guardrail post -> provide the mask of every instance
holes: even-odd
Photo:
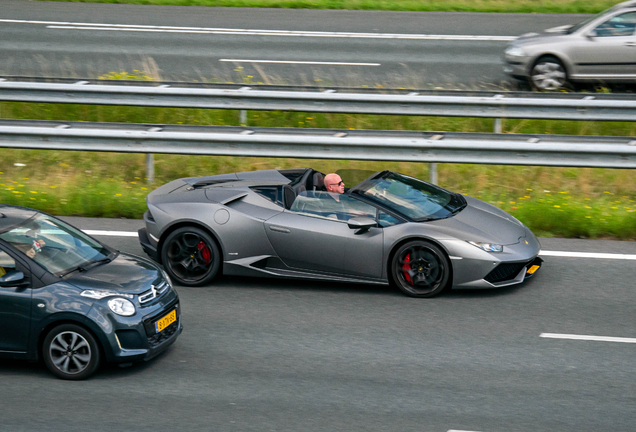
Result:
[[[494,128],[494,132],[497,133],[502,133],[502,119],[500,118],[495,118]]]
[[[240,110],[240,115],[239,124],[242,126],[247,126],[247,110]]]
[[[437,185],[438,180],[437,171],[437,163],[430,163],[429,165],[430,183]]]
[[[150,184],[154,183],[154,178],[155,174],[154,169],[154,154],[147,154],[145,155],[146,167],[146,178],[148,183]]]

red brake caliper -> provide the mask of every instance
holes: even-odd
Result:
[[[209,249],[206,244],[202,241],[201,240],[197,247],[200,252],[201,250],[201,255],[203,259],[207,262],[211,262],[211,253]]]
[[[404,261],[404,265],[403,263],[402,269],[404,276],[407,282],[411,284],[413,283],[411,277],[409,273],[411,269],[410,262],[410,254],[409,254],[405,257]]]

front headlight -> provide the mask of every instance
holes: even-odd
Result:
[[[114,298],[110,300],[109,299],[108,304],[109,308],[116,314],[123,316],[132,316],[135,312],[135,308],[132,302],[126,299],[122,298]]]
[[[161,269],[161,272],[164,278],[168,284],[172,289],[173,285],[170,278],[165,270]]]
[[[489,243],[481,242],[467,241],[468,243],[481,249],[487,252],[502,252],[503,250],[503,246],[501,245]]]
[[[526,55],[525,51],[521,48],[516,46],[510,46],[512,47],[508,47],[505,51],[505,54],[510,56],[517,57],[521,57],[526,56]]]

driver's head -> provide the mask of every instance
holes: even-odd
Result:
[[[328,192],[336,193],[340,193],[340,194],[344,193],[344,183],[339,175],[334,173],[329,173],[324,178],[324,183],[325,187]]]

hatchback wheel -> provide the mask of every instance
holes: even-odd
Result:
[[[564,89],[567,83],[567,74],[561,61],[555,57],[549,56],[541,57],[535,64],[532,69],[530,78],[533,86],[538,90],[552,91]]]
[[[208,233],[198,228],[192,227],[183,227],[174,231],[167,237],[162,249],[162,262],[170,277],[180,284],[188,286],[199,286],[209,283],[217,274],[220,268],[221,258],[218,246]]]
[[[399,247],[393,257],[391,266],[393,283],[406,294],[413,297],[432,297],[442,292],[449,282],[450,266],[446,257],[440,248],[431,243],[421,240],[409,242]]]
[[[62,379],[75,380],[79,380],[87,378],[95,372],[99,366],[100,362],[100,352],[98,344],[92,334],[82,327],[74,324],[65,324],[56,327],[49,332],[46,336],[43,343],[42,350],[45,364],[52,373]]]

